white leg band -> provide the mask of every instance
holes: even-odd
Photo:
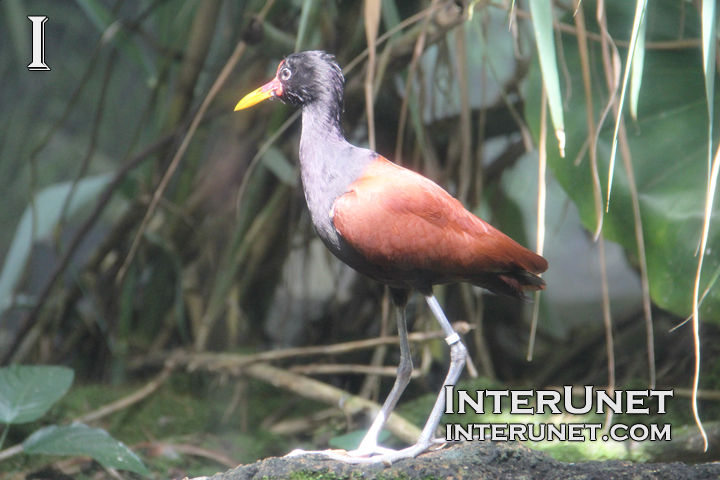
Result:
[[[448,345],[452,345],[460,341],[460,337],[457,333],[453,333],[453,334],[445,338],[445,340]]]

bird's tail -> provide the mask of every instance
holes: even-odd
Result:
[[[546,285],[545,281],[537,275],[525,270],[518,270],[487,276],[482,276],[471,280],[472,284],[479,286],[499,295],[520,299],[526,301],[532,300],[524,294],[525,290],[532,291],[544,290]]]

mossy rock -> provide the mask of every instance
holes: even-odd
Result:
[[[416,479],[497,479],[555,479],[630,478],[634,480],[667,479],[677,480],[690,479],[699,480],[720,478],[720,464],[702,464],[690,466],[680,463],[656,464],[635,464],[628,462],[615,461],[576,463],[566,463],[555,460],[543,452],[535,451],[517,443],[469,442],[421,455],[414,459],[399,461],[390,466],[381,464],[365,465],[351,465],[316,455],[288,458],[271,458],[248,465],[243,465],[229,471],[212,476],[207,480],[242,480],[279,479],[298,480],[313,479],[344,480],[361,479],[365,480]]]

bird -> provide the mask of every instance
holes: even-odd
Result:
[[[302,123],[299,156],[302,185],[312,221],[321,240],[337,258],[365,276],[387,285],[397,311],[400,357],[395,384],[357,450],[345,453],[292,451],[290,456],[316,452],[347,463],[389,463],[414,457],[424,452],[434,443],[436,431],[445,406],[445,387],[441,390],[416,444],[398,451],[378,446],[378,436],[410,379],[413,368],[408,339],[405,309],[413,290],[423,295],[444,333],[450,349],[450,365],[444,384],[454,386],[464,368],[467,350],[449,322],[433,293],[433,285],[467,282],[503,296],[527,300],[524,291],[544,290],[546,285],[540,276],[549,266],[543,257],[525,248],[473,214],[441,187],[426,177],[393,163],[374,151],[351,145],[346,139],[340,122],[343,112],[344,76],[333,55],[317,50],[291,54],[281,61],[272,80],[241,99],[234,110],[243,110],[267,99],[275,99],[302,109]]]

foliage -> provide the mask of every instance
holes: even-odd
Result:
[[[707,182],[707,122],[701,52],[695,50],[650,50],[646,52],[637,122],[627,124],[629,146],[640,205],[652,301],[684,318],[691,315],[694,277],[697,266],[697,251],[701,234]],[[587,115],[582,87],[582,70],[576,36],[563,35],[563,51],[570,82],[565,88],[573,93],[567,105],[567,152],[564,159],[554,147],[548,149],[549,166],[572,200],[578,205],[584,226],[593,232],[598,221],[592,193],[593,171],[588,152],[594,140],[588,137]],[[603,218],[603,236],[621,244],[637,263],[638,251],[630,189],[633,187],[624,169],[620,168],[615,173],[616,178],[609,210]],[[664,0],[652,2],[648,12],[647,42],[665,41],[676,37],[676,29],[683,29],[687,37],[699,38],[699,15],[692,8],[686,12],[684,26],[670,19],[681,18],[678,1]],[[703,290],[712,285],[714,273],[720,266],[720,225],[714,224],[710,232],[702,286]],[[539,132],[540,74],[536,66],[529,74],[528,108],[525,116],[535,132]],[[598,139],[598,166],[603,192],[607,192],[607,182],[604,173],[608,171],[613,125],[606,121]],[[720,288],[711,288],[702,305],[703,319],[720,322]],[[617,2],[607,13],[618,25],[628,25],[635,11],[631,2]],[[591,43],[592,71],[603,71],[599,46]],[[592,94],[595,117],[600,115],[608,101],[606,95]]]
[[[525,362],[527,309],[459,286],[438,288],[452,318],[476,323],[481,334],[465,337],[485,376],[512,383],[606,381],[602,354],[568,362],[562,349],[606,339],[587,312],[601,309],[601,288],[581,290],[599,269],[593,244],[583,250],[559,232],[564,226],[590,245],[576,221],[574,204],[587,231],[596,232],[598,219],[585,106],[589,97],[596,123],[610,101],[604,74],[622,79],[629,39],[639,36],[627,104],[638,120],[625,122],[639,200],[650,294],[655,305],[686,318],[692,310],[693,282],[708,182],[708,75],[715,67],[702,53],[711,17],[698,14],[700,2],[657,0],[649,1],[644,33],[633,25],[641,2],[605,2],[609,32],[621,55],[611,69],[603,62],[594,2],[581,1],[589,40],[591,89],[585,93],[574,2],[532,0],[525,2],[382,1],[373,76],[369,76],[363,2],[272,0],[225,2],[221,0],[77,0],[73,2],[2,0],[0,4],[0,186],[3,207],[0,212],[0,363],[29,362],[71,365],[84,381],[121,384],[157,367],[178,346],[196,351],[262,349],[305,343],[328,344],[374,335],[382,329],[383,290],[328,258],[309,221],[297,170],[298,115],[291,107],[269,102],[244,113],[231,113],[238,99],[273,76],[279,60],[296,49],[324,49],[335,54],[346,77],[344,128],[351,143],[365,146],[371,136],[367,105],[374,105],[375,144],[378,152],[439,182],[468,207],[530,248],[537,209],[535,166],[540,128],[541,81],[548,85],[551,132],[547,137],[548,167],[565,191],[554,198],[556,225],[547,224],[548,289],[537,304],[540,318],[536,363]],[[609,212],[604,215],[603,236],[621,245],[634,270],[627,268],[622,252],[614,256],[619,276],[636,286],[644,264],[638,246],[630,180],[618,161]],[[26,72],[29,50],[27,14],[47,14],[45,56],[51,72]],[[606,200],[615,115],[609,109],[597,146],[602,200]],[[720,230],[711,223],[701,287],[713,286],[720,269]],[[610,298],[619,340],[645,337],[616,323],[633,317],[641,302],[635,295],[623,311],[620,298]],[[665,383],[683,385],[689,376],[683,362],[689,351],[668,353]],[[642,346],[627,340],[624,383],[638,376]],[[351,376],[334,375],[326,381],[368,394],[387,391],[387,381],[372,389]],[[702,305],[702,318],[718,323],[720,292],[714,285]],[[423,349],[423,374],[445,357],[442,340]],[[437,389],[430,374],[410,395]],[[665,344],[678,349],[686,332],[678,330]],[[557,131],[566,134],[566,158],[559,157]],[[424,308],[411,302],[412,319],[425,320]],[[378,350],[377,362],[391,365],[395,359]],[[369,363],[371,355],[352,356],[353,363]],[[665,319],[663,327],[683,318]]]
[[[68,391],[74,376],[73,371],[65,367],[49,366],[14,366],[0,369],[0,421],[6,424],[1,440],[6,438],[11,425],[31,422],[40,418]],[[22,444],[23,453],[71,456],[90,456],[106,467],[126,470],[145,475],[150,474],[140,459],[126,446],[113,438],[104,430],[91,428],[78,422],[67,426],[52,425],[41,428],[28,437]],[[0,439],[0,449],[3,443]]]
[[[12,366],[12,367],[0,369],[0,421],[7,424],[19,424],[31,422],[43,416],[69,389],[74,376],[72,370],[62,367],[34,367]]]
[[[35,432],[23,442],[23,452],[30,454],[39,454],[69,456],[90,456],[106,467],[130,471],[144,475],[150,474],[138,457],[121,442],[114,439],[104,430],[92,428],[82,424],[73,424],[66,426],[48,426]]]
[[[49,239],[66,218],[71,220],[81,208],[95,201],[104,188],[108,186],[111,176],[106,174],[82,179],[75,184],[71,182],[64,182],[49,186],[42,190],[24,212],[6,256],[5,262],[0,273],[0,317],[12,304],[12,296],[17,287],[30,256],[32,247],[35,242]]]

